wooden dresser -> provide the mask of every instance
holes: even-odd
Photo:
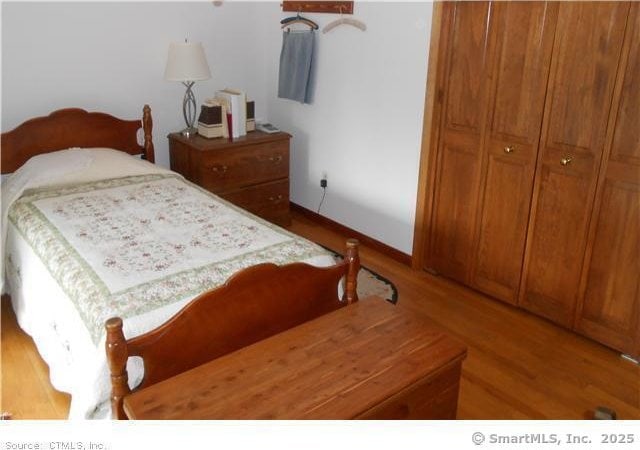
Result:
[[[456,415],[461,367],[466,354],[465,346],[434,328],[413,314],[376,297],[369,297],[339,309],[138,391],[124,397],[124,409],[128,418],[135,419],[454,419]]]
[[[231,140],[224,138],[208,139],[198,135],[187,138],[178,133],[169,134],[170,159],[171,169],[181,174],[191,181],[219,196],[265,219],[280,225],[288,225],[290,221],[289,200],[289,144],[291,136],[283,132],[272,134],[254,131],[242,137]]]

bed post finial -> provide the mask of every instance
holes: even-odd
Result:
[[[359,243],[357,239],[347,239],[345,258],[348,264],[348,268],[346,278],[346,283],[345,296],[348,304],[358,301],[357,290],[357,278],[360,267],[360,262],[358,249]]]
[[[107,320],[105,324],[106,332],[106,341],[105,345],[111,377],[111,383],[112,387],[111,398],[112,415],[114,419],[126,419],[123,407],[123,397],[131,392],[128,383],[128,374],[126,369],[126,365],[128,357],[127,343],[123,333],[123,324],[122,319],[118,317],[114,317]]]
[[[151,113],[151,109],[149,105],[145,105],[143,109],[143,116],[142,123],[143,121],[144,141],[144,159],[152,163],[156,162],[155,161],[154,150],[154,146],[152,140],[152,134],[153,122]]]

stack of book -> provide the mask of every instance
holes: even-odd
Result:
[[[228,130],[226,127],[226,111],[221,102],[216,99],[206,99],[204,103],[201,107],[201,111],[198,120],[198,134],[204,137],[209,138],[228,137]]]
[[[235,138],[245,135],[249,131],[255,131],[255,105],[253,101],[247,102],[245,93],[229,88],[215,92],[215,98],[205,100],[198,121],[198,133],[205,137],[210,138],[220,137]]]
[[[246,99],[246,94],[240,91],[226,88],[228,89],[217,91],[215,97],[226,105],[227,123],[230,137],[235,138],[242,136],[246,134],[246,122],[247,118]]]

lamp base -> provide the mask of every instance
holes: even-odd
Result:
[[[181,134],[182,135],[188,138],[189,138],[196,135],[197,133],[197,128],[189,127],[187,127],[180,132]]]
[[[196,123],[196,102],[195,97],[193,93],[192,88],[195,82],[191,81],[182,82],[186,88],[185,95],[183,101],[183,114],[185,121],[187,127],[186,130],[190,130],[195,129]],[[185,134],[183,129],[183,134],[188,135]]]

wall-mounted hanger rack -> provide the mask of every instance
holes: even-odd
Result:
[[[349,25],[357,28],[363,31],[366,31],[367,27],[365,23],[357,19],[351,18],[347,18],[343,17],[342,9],[341,7],[340,14],[340,18],[337,19],[327,24],[323,29],[323,33],[327,33],[337,27],[341,25]]]
[[[310,27],[311,29],[316,30],[319,28],[318,24],[312,20],[304,17],[300,15],[300,10],[297,15],[285,18],[280,21],[282,29],[289,26],[297,23],[305,25]],[[290,29],[287,30],[290,31]]]
[[[331,13],[338,14],[341,10],[345,14],[353,14],[354,1],[283,1],[281,4],[283,12],[295,12],[297,11],[309,13]]]

